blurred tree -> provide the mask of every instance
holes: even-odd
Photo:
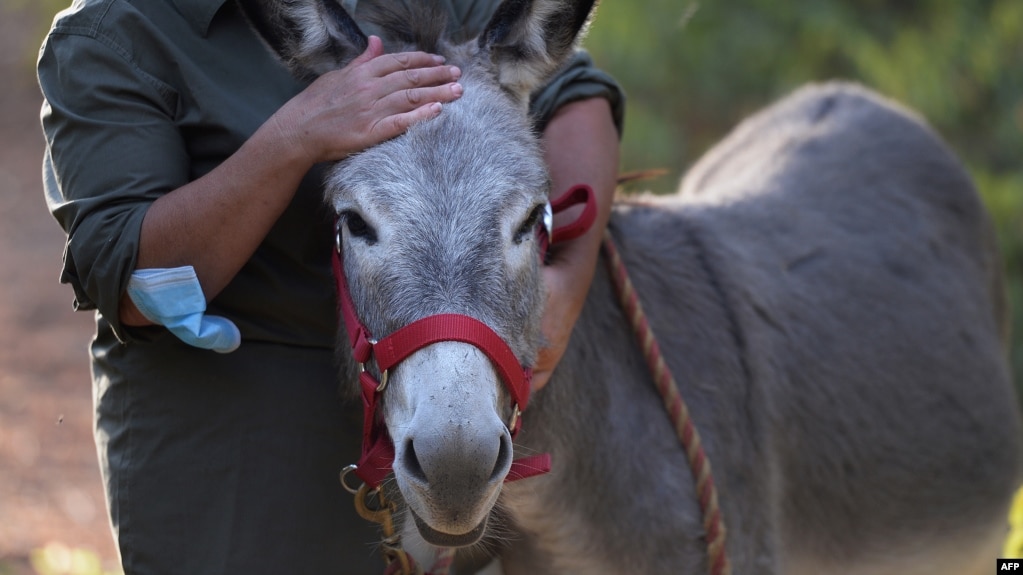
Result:
[[[671,176],[649,185],[655,192],[673,191],[682,172],[745,116],[804,83],[839,78],[859,81],[919,111],[946,139],[967,164],[996,223],[1008,275],[1015,339],[1011,350],[1017,384],[1023,398],[1023,3],[1019,0],[847,0],[718,0],[701,4],[674,0],[608,1],[602,2],[586,43],[598,64],[616,76],[626,89],[629,101],[623,145],[623,169],[669,168]]]

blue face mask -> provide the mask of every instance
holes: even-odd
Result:
[[[223,317],[205,315],[206,301],[200,284],[192,266],[165,269],[157,268],[138,270],[133,273],[127,287],[127,293],[141,313],[150,321],[164,326],[183,342],[198,348],[209,349],[221,353],[229,353],[238,348],[241,342],[240,332],[234,323]]]

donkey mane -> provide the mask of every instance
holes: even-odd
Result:
[[[386,42],[415,47],[426,52],[437,53],[442,52],[442,43],[451,41],[448,13],[440,4],[438,0],[407,1],[395,0],[390,2],[378,2],[366,3],[359,13],[365,21],[380,28]]]

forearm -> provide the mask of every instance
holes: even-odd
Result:
[[[286,105],[258,129],[236,152],[207,174],[156,199],[147,210],[140,229],[135,269],[193,267],[207,302],[216,297],[253,254],[292,199],[302,178],[315,161],[294,142],[297,125],[285,111]],[[119,314],[122,323],[131,326],[151,325],[151,321],[142,315],[127,292],[120,297]]]
[[[553,246],[550,253],[550,263],[544,270],[547,299],[543,321],[543,330],[547,343],[541,351],[534,372],[534,391],[545,385],[567,346],[574,325],[584,305],[594,274],[603,234],[609,218],[616,184],[619,155],[618,135],[607,100],[600,97],[574,102],[562,107],[551,120],[543,135],[552,183],[552,196],[558,196],[577,184],[588,184],[595,193],[598,209],[596,221],[589,231],[574,240]]]
[[[552,197],[556,197],[578,184],[587,184],[594,190],[598,207],[597,221],[586,234],[575,240],[560,246],[553,255],[573,265],[592,268],[595,262],[605,227],[609,218],[617,181],[619,157],[619,143],[617,130],[614,125],[607,100],[599,97],[571,103],[561,108],[553,117],[544,132],[543,137],[552,185]]]
[[[384,55],[380,38],[370,37],[366,51],[342,69],[324,74],[277,111],[237,152],[208,174],[157,199],[149,206],[141,227],[136,269],[193,266],[207,302],[219,294],[252,255],[292,199],[301,179],[316,162],[338,160],[403,133],[411,125],[437,116],[443,104],[461,96],[460,69],[443,65],[441,57],[420,52]],[[128,295],[121,295],[119,315],[125,325],[148,325]]]
[[[269,123],[256,132],[237,152],[208,174],[159,198],[148,209],[141,228],[136,269],[167,268],[189,265],[194,268],[207,300],[213,299],[231,280],[251,256],[291,200],[301,180],[313,164],[284,147],[278,134]],[[150,323],[138,313],[128,296],[123,295],[120,318],[129,326]]]

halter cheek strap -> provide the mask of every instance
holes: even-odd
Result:
[[[391,471],[395,454],[392,440],[376,413],[381,393],[386,389],[389,370],[420,349],[444,341],[455,341],[472,345],[484,353],[492,363],[511,396],[512,415],[508,427],[514,438],[521,429],[521,415],[528,403],[533,369],[521,366],[514,353],[503,339],[486,324],[469,316],[458,314],[441,314],[428,316],[404,326],[377,342],[359,318],[352,299],[344,269],[339,228],[332,263],[337,286],[339,312],[344,322],[355,361],[360,364],[359,384],[364,410],[362,455],[352,471],[371,488],[376,488]],[[581,185],[575,187],[551,204],[551,213],[557,213],[574,205],[585,204],[583,212],[576,221],[566,226],[551,230],[549,220],[545,221],[546,226],[538,230],[542,259],[550,242],[565,241],[577,237],[589,229],[596,217],[595,197],[590,186]],[[549,453],[514,460],[505,481],[517,480],[549,472],[551,465]],[[365,368],[371,359],[375,359],[380,376],[376,377]]]

